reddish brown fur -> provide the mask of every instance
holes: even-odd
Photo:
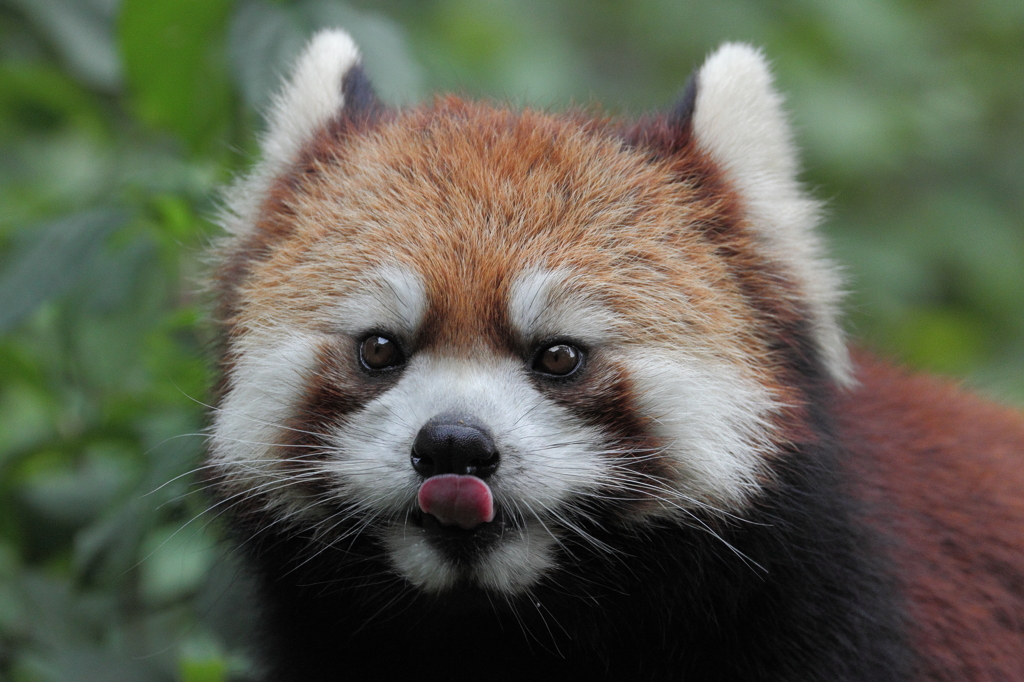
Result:
[[[571,271],[575,284],[624,317],[624,328],[644,332],[618,341],[645,346],[691,349],[720,358],[770,389],[778,402],[774,437],[781,443],[807,439],[799,386],[807,363],[806,315],[793,282],[758,247],[753,231],[743,222],[741,200],[708,156],[698,149],[685,124],[659,118],[628,129],[573,114],[552,116],[530,111],[518,112],[448,98],[419,109],[350,121],[343,112],[308,143],[291,174],[272,185],[254,232],[229,245],[220,274],[222,314],[230,337],[267,325],[332,334],[338,326],[331,304],[357,289],[366,273],[381,264],[401,264],[421,275],[427,287],[428,310],[413,342],[416,352],[432,348],[459,355],[494,352],[523,356],[533,349],[522,348],[506,317],[510,286],[531,265]],[[622,381],[590,398],[602,413],[637,421]],[[647,453],[658,448],[635,427],[614,429],[625,445]],[[593,355],[590,376],[612,376],[616,370]],[[223,366],[226,375],[231,357],[225,352]]]
[[[1024,421],[1019,413],[985,401],[934,378],[909,374],[861,354],[857,356],[859,388],[842,397],[837,407],[844,441],[853,449],[851,460],[860,496],[868,502],[871,523],[884,533],[910,604],[911,634],[923,656],[923,678],[931,680],[1024,680]]]
[[[527,112],[520,114],[445,99],[431,108],[411,111],[358,137],[319,136],[314,154],[319,173],[277,185],[256,231],[265,233],[256,249],[243,244],[249,277],[237,283],[245,308],[242,323],[255,324],[272,320],[316,329],[329,323],[321,317],[326,298],[350,292],[359,274],[381,262],[397,262],[425,275],[431,307],[420,344],[458,348],[485,331],[494,347],[508,345],[495,311],[503,310],[510,281],[532,262],[576,271],[617,310],[633,311],[639,325],[671,343],[687,337],[734,350],[736,357],[763,357],[764,346],[751,336],[753,311],[737,296],[735,275],[724,267],[714,248],[695,227],[717,219],[720,206],[703,198],[666,164],[651,162],[646,154],[624,151],[614,136],[589,134],[577,122]],[[654,298],[652,284],[660,291],[677,290],[688,303],[680,316],[678,304]]]
[[[351,126],[340,116],[308,145],[294,175],[273,185],[254,233],[230,245],[220,274],[222,318],[233,335],[268,323],[333,332],[328,303],[354,290],[364,272],[382,262],[403,264],[425,277],[430,307],[415,344],[421,349],[437,345],[464,354],[481,341],[501,352],[519,352],[503,314],[512,279],[534,263],[579,274],[579,284],[625,315],[627,328],[645,330],[646,338],[627,341],[707,349],[774,390],[781,404],[798,405],[791,392],[794,341],[779,345],[805,317],[790,281],[762,252],[742,222],[739,198],[693,141],[666,121],[648,122],[642,134],[572,115],[556,117],[528,111],[520,113],[448,98],[428,106]]]

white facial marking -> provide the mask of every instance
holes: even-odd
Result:
[[[490,589],[517,592],[534,583],[554,564],[553,518],[577,497],[594,491],[607,479],[600,460],[601,435],[540,394],[529,382],[519,361],[510,358],[452,359],[422,353],[414,357],[396,385],[336,428],[332,439],[338,455],[323,465],[344,498],[358,500],[369,515],[395,520],[384,537],[396,568],[409,580],[429,591],[441,591],[458,578],[460,569],[424,540],[423,530],[405,522],[422,480],[409,463],[412,444],[421,426],[436,415],[448,413],[469,414],[488,428],[502,459],[498,471],[488,479],[497,504],[527,520],[525,528],[506,527],[502,538],[467,577]]]
[[[412,584],[428,592],[440,592],[453,586],[460,576],[459,567],[446,559],[434,548],[420,530],[395,526],[385,536],[385,543],[390,557],[397,571]]]
[[[527,591],[555,564],[554,549],[557,542],[542,525],[531,519],[525,528],[507,531],[501,542],[483,555],[470,571],[444,558],[421,533],[408,528],[395,528],[387,536],[385,542],[395,566],[404,577],[419,588],[429,592],[440,592],[451,587],[460,579],[467,579],[479,587],[501,593],[516,594]]]
[[[638,514],[684,520],[693,509],[729,512],[741,509],[758,487],[774,404],[764,387],[709,351],[654,348],[632,344],[608,345],[603,352],[627,369],[636,388],[636,408],[654,422],[651,429],[664,445],[657,453],[623,452],[609,445],[607,436],[552,400],[534,385],[521,359],[488,355],[452,358],[425,351],[413,354],[395,384],[326,430],[329,447],[314,463],[319,481],[328,486],[335,498],[354,505],[355,520],[384,543],[395,571],[425,591],[441,592],[464,580],[498,593],[517,594],[528,590],[556,567],[561,539],[579,532],[571,520],[587,497],[612,491],[624,498],[655,498],[661,503]],[[286,435],[286,425],[316,368],[318,348],[332,337],[265,329],[236,341],[237,362],[229,389],[215,418],[212,458],[249,491],[263,491],[280,518],[297,523],[319,518],[317,504],[292,490],[278,468],[274,443]],[[421,427],[433,417],[448,413],[468,414],[488,429],[502,460],[498,469],[488,480],[496,502],[514,522],[504,527],[501,539],[482,551],[471,563],[456,563],[430,542],[424,530],[409,521],[422,480],[410,464],[411,447]],[[526,336],[564,335],[603,343],[619,320],[583,296],[564,293],[562,273],[532,271],[515,286],[510,306],[517,307],[519,331]],[[375,271],[364,286],[338,306],[339,324],[347,330],[363,330],[368,326],[412,333],[425,311],[423,284],[417,276],[393,266]],[[670,474],[664,481],[629,472],[628,457],[656,456],[669,464]]]
[[[350,335],[357,335],[372,329],[392,331],[402,334],[406,338],[410,338],[419,326],[427,307],[426,295],[422,279],[415,272],[396,266],[387,266],[376,269],[366,278],[365,285],[357,292],[345,298],[331,315],[337,322],[339,330]]]
[[[766,465],[764,457],[771,447],[769,419],[777,407],[768,391],[757,381],[743,376],[735,367],[716,359],[688,354],[672,349],[645,349],[643,354],[625,360],[637,389],[638,408],[654,420],[654,431],[664,443],[663,459],[674,464],[675,472],[671,486],[678,496],[664,495],[664,510],[670,517],[683,509],[702,507],[712,511],[739,511],[759,487],[758,479]]]
[[[678,480],[662,485],[666,511],[709,505],[725,510],[738,510],[756,488],[767,444],[767,419],[775,407],[771,397],[757,381],[743,378],[738,369],[706,351],[654,348],[619,342],[612,351],[629,370],[637,388],[636,400],[641,412],[655,420],[655,432],[666,445],[662,455],[675,463]],[[622,324],[618,316],[590,298],[568,289],[572,279],[570,271],[535,268],[527,270],[513,284],[509,307],[512,323],[524,339],[541,338],[564,335],[593,344],[609,341]]]
[[[851,364],[843,332],[838,320],[838,306],[841,296],[841,287],[836,266],[825,258],[823,246],[815,228],[820,221],[820,205],[804,192],[798,181],[798,166],[795,150],[783,108],[783,98],[775,91],[767,63],[761,52],[744,44],[726,43],[710,56],[699,71],[693,123],[698,144],[717,161],[743,197],[748,218],[763,241],[762,246],[773,259],[784,265],[801,287],[803,297],[809,305],[814,335],[828,370],[836,381],[844,385],[852,383]]]
[[[253,492],[280,484],[279,494],[272,497],[275,501],[288,501],[288,487],[274,470],[276,443],[280,441],[287,420],[293,413],[300,399],[305,383],[316,365],[317,337],[279,330],[273,335],[265,332],[251,334],[238,342],[235,349],[237,359],[229,378],[230,386],[214,416],[210,454],[211,462],[230,472],[233,479]]]
[[[555,563],[555,548],[558,542],[550,533],[551,528],[531,519],[514,542],[501,542],[490,552],[485,555],[475,569],[474,579],[479,586],[501,592],[516,594],[529,590]]]
[[[618,317],[597,301],[571,289],[572,273],[564,269],[552,270],[541,267],[535,267],[527,270],[515,280],[511,288],[509,304],[509,318],[522,340],[531,341],[561,336],[567,336],[590,345],[596,345],[612,339],[620,325]]]

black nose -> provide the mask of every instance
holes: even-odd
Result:
[[[483,426],[467,415],[447,414],[437,416],[428,421],[419,431],[413,445],[411,459],[414,469],[424,477],[450,473],[486,478],[497,470],[499,463],[499,455],[493,440]]]

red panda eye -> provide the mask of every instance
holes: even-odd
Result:
[[[371,370],[382,370],[396,367],[401,365],[405,362],[405,358],[397,343],[391,339],[377,334],[370,334],[360,343],[359,350],[360,360],[365,367]]]
[[[577,348],[569,344],[557,343],[543,349],[537,354],[533,363],[534,371],[552,376],[563,377],[573,374],[582,365],[583,353]]]

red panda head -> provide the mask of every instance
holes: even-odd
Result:
[[[812,232],[819,209],[801,190],[781,104],[761,54],[743,45],[724,45],[700,68],[680,105],[670,114],[631,125],[574,114],[557,116],[446,99],[406,111],[389,111],[374,98],[349,37],[335,30],[315,37],[271,110],[261,163],[229,191],[218,284],[225,337],[222,392],[214,416],[210,462],[220,505],[241,510],[254,534],[272,526],[309,539],[307,561],[325,547],[366,541],[388,569],[427,593],[471,586],[503,594],[524,592],[568,560],[567,542],[595,553],[615,551],[587,529],[632,533],[652,524],[702,524],[720,516],[741,515],[771,475],[773,456],[799,434],[804,385],[847,382],[849,362],[835,314],[837,284]]]

